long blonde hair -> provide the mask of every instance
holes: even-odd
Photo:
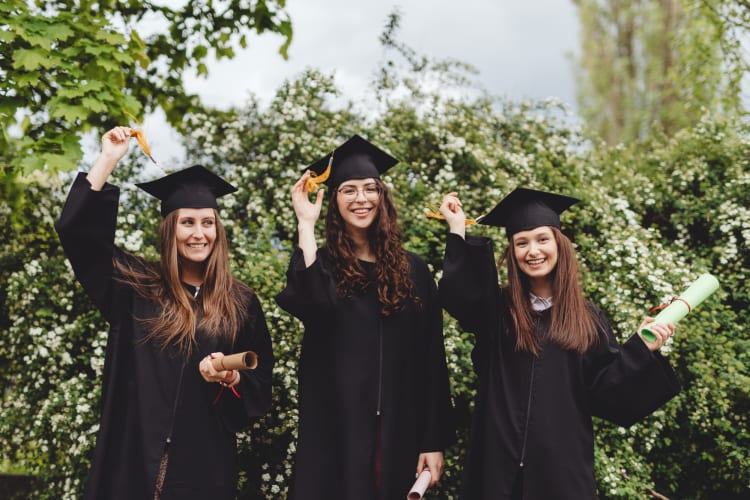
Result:
[[[196,331],[200,328],[210,335],[223,338],[233,345],[240,329],[248,314],[248,297],[252,296],[252,290],[232,276],[229,263],[226,232],[215,209],[216,237],[213,249],[205,263],[199,301],[184,288],[181,279],[181,264],[176,242],[177,209],[164,217],[160,224],[160,262],[148,262],[138,259],[141,265],[135,266],[132,262],[115,260],[115,268],[119,273],[118,280],[132,287],[140,296],[158,302],[160,312],[158,317],[139,319],[148,331],[146,339],[155,342],[161,349],[174,344],[183,353],[189,354],[194,346]]]

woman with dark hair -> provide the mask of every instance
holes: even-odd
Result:
[[[299,433],[289,499],[332,500],[342,499],[381,500],[405,497],[418,471],[428,468],[434,485],[443,471],[443,450],[454,441],[448,376],[442,333],[442,316],[434,281],[424,261],[403,249],[395,206],[389,189],[378,176],[397,161],[357,135],[311,166],[292,188],[292,201],[298,221],[299,245],[291,257],[285,289],[276,297],[280,306],[301,320],[305,327],[299,370]],[[323,203],[322,189],[311,203],[308,193],[325,180],[330,190],[326,226],[326,246],[318,250],[314,230]]]
[[[128,148],[132,130],[126,127],[116,127],[103,135],[101,153],[88,174],[79,173],[55,227],[78,280],[110,325],[105,358],[100,428],[84,497],[94,499],[234,499],[238,477],[235,434],[268,411],[271,401],[271,372],[274,362],[271,343],[260,303],[253,290],[231,276],[226,234],[219,218],[217,198],[237,189],[199,165],[138,186],[161,200],[160,262],[150,262],[120,250],[114,243],[120,189],[105,182]],[[221,360],[225,354],[250,350],[258,353],[258,368],[247,371],[215,370],[212,358]]]
[[[559,214],[579,200],[551,193],[520,188],[508,195],[478,223],[506,228],[509,245],[501,260],[507,264],[508,285],[500,288],[490,239],[465,235],[465,217],[456,193],[446,195],[439,210],[449,224],[443,275],[439,285],[441,299],[447,311],[458,320],[462,328],[477,335],[472,360],[479,382],[461,496],[465,500],[490,500],[595,499],[593,416],[604,418],[624,427],[632,425],[678,394],[680,387],[673,371],[658,350],[674,332],[674,325],[650,324],[654,318],[645,318],[636,332],[624,345],[619,345],[603,313],[584,298],[574,244],[560,231]],[[657,339],[648,342],[641,333],[647,324]]]

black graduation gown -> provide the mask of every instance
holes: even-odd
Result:
[[[247,294],[249,316],[233,346],[197,331],[197,347],[189,359],[172,349],[163,350],[144,340],[146,333],[137,319],[155,317],[159,312],[156,304],[114,280],[113,258],[128,259],[135,265],[144,265],[143,261],[121,251],[113,245],[119,196],[118,187],[106,183],[102,191],[92,191],[84,173],[80,173],[72,187],[60,218],[55,227],[78,280],[110,325],[105,357],[100,428],[85,492],[86,499],[152,499],[160,463],[167,438],[171,436],[168,464],[162,499],[235,498],[237,478],[236,432],[245,428],[269,409],[271,402],[271,372],[274,361],[270,339],[260,302],[254,294]],[[236,387],[242,398],[238,399],[226,388],[214,406],[221,385],[205,383],[198,370],[199,361],[210,352],[238,352],[251,349],[258,353],[259,363],[256,370],[241,372],[241,381]],[[196,289],[186,285],[193,294]]]
[[[413,254],[409,254],[410,274],[422,303],[385,317],[381,314],[375,286],[370,286],[365,293],[349,298],[337,297],[335,281],[326,263],[327,255],[324,249],[318,250],[316,261],[307,269],[300,248],[293,252],[287,275],[287,287],[275,298],[281,307],[303,321],[305,327],[299,370],[299,432],[289,498],[299,500],[333,500],[342,499],[375,500],[373,463],[376,435],[376,413],[381,417],[382,477],[380,500],[405,497],[414,480],[419,453],[444,450],[455,438],[442,330],[442,310],[437,300],[435,283],[424,262]],[[374,281],[374,264],[361,262]]]
[[[591,305],[592,312],[599,315],[603,324],[598,345],[583,356],[544,340],[539,358],[515,350],[515,336],[504,290],[499,287],[491,240],[468,236],[466,241],[453,233],[447,239],[443,276],[439,284],[441,301],[449,313],[457,319],[462,327],[477,336],[472,358],[478,382],[468,455],[464,470],[461,498],[467,500],[510,499],[515,480],[521,479],[524,500],[571,499],[595,499],[593,414],[623,426],[629,426],[655,410],[679,392],[680,386],[667,361],[657,353],[651,353],[636,334],[619,346],[602,312]],[[543,339],[549,330],[551,314],[548,310],[541,314],[536,328]]]

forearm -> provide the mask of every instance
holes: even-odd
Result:
[[[91,189],[95,191],[101,191],[107,180],[111,174],[118,162],[120,158],[109,154],[101,153],[87,175],[87,179],[91,185]]]
[[[298,247],[302,250],[306,267],[310,267],[315,262],[317,250],[318,249],[314,231],[314,223],[298,223]]]

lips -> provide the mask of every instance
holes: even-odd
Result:
[[[544,258],[540,258],[538,259],[530,259],[526,261],[527,264],[531,266],[539,265],[544,263],[547,260]]]
[[[350,211],[356,215],[362,217],[366,216],[371,213],[373,209],[371,208],[357,208],[355,209],[351,209]]]

